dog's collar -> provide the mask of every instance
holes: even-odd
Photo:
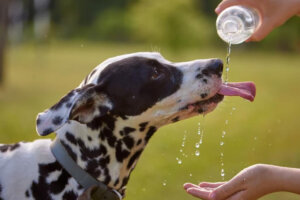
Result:
[[[50,148],[53,154],[57,160],[68,173],[86,190],[93,187],[96,187],[92,194],[92,199],[95,200],[120,200],[123,198],[122,197],[118,191],[109,188],[103,183],[99,181],[93,177],[88,173],[78,166],[76,162],[72,159],[63,145],[60,140],[56,138],[52,143]]]

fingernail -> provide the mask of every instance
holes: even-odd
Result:
[[[215,10],[216,13],[219,13],[220,11],[220,7],[217,7]]]

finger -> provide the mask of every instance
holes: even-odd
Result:
[[[238,177],[237,177],[222,185],[215,189],[210,195],[211,199],[213,199],[222,200],[227,198],[231,196],[237,192],[243,190],[244,188],[244,182],[242,178]]]
[[[249,3],[249,0],[224,0],[216,7],[215,11],[218,15],[219,14],[225,9],[231,6],[236,5],[248,5],[252,3]]]
[[[194,188],[199,188],[199,186],[191,183],[185,183],[184,186],[183,186],[186,191],[188,188],[196,187]]]
[[[204,187],[215,188],[220,186],[221,185],[225,184],[227,182],[219,182],[213,183],[207,182],[203,182],[199,184],[200,187]]]
[[[247,198],[244,197],[244,195],[245,191],[243,190],[244,191],[240,191],[236,193],[225,200],[243,200]],[[249,200],[251,199],[246,199],[248,200]]]
[[[211,191],[203,189],[204,188],[191,188],[187,190],[187,193],[191,194],[192,196],[196,197],[206,200],[210,199],[209,198],[209,194],[210,196]]]
[[[252,41],[259,41],[265,38],[275,27],[274,27],[267,22],[265,21],[263,21],[258,27],[251,37],[247,40]]]

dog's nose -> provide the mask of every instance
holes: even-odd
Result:
[[[210,73],[215,74],[219,76],[223,75],[222,74],[223,68],[223,64],[222,60],[218,59],[213,59],[209,65],[208,65],[207,69]]]

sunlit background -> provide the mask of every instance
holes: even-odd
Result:
[[[215,28],[216,17],[214,10],[219,1],[215,0],[88,0],[84,1],[64,0],[0,0],[0,143],[11,143],[19,141],[29,141],[40,138],[35,131],[35,120],[37,113],[51,106],[70,90],[76,87],[87,74],[97,65],[106,59],[117,55],[139,51],[159,51],[166,58],[172,61],[185,61],[195,59],[217,57],[225,60],[226,44],[218,38]],[[193,199],[182,188],[183,183],[190,181],[196,183],[202,181],[222,181],[221,172],[224,168],[224,177],[226,181],[244,168],[255,163],[265,163],[300,168],[300,121],[299,117],[300,109],[300,18],[294,17],[281,27],[275,30],[262,42],[244,44],[232,47],[229,76],[229,81],[255,81],[257,88],[257,97],[253,103],[234,97],[225,99],[214,112],[204,117],[200,116],[164,127],[155,134],[139,161],[129,181],[126,200],[151,200],[155,199],[166,200]],[[289,193],[275,193],[261,199],[290,200],[300,199],[300,197]],[[202,137],[203,142],[198,149],[196,145]],[[197,149],[200,155],[195,155]]]

